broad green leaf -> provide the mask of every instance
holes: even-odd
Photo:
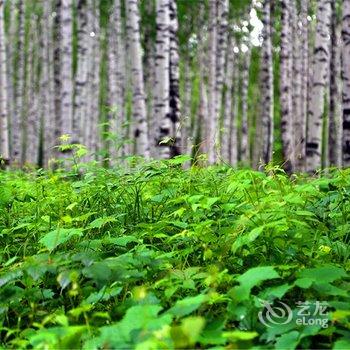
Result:
[[[59,228],[44,235],[39,241],[42,244],[49,250],[51,251],[53,250],[60,245],[68,241],[74,237],[76,236],[80,237],[84,234],[83,233],[81,229],[70,228],[72,229]]]
[[[242,301],[248,299],[252,288],[259,285],[260,283],[264,281],[279,278],[281,278],[272,266],[264,266],[260,267],[256,267],[249,270],[240,276],[236,280],[241,284],[231,289],[230,293],[234,300],[238,301]]]
[[[171,314],[177,317],[182,317],[187,315],[198,309],[207,299],[206,295],[200,294],[199,295],[192,297],[188,297],[184,299],[177,301],[174,306],[170,309],[167,311]]]

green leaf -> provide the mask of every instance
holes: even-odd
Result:
[[[206,295],[200,294],[199,295],[192,297],[188,297],[184,299],[177,301],[174,306],[170,309],[169,308],[168,312],[176,317],[182,317],[187,315],[198,309],[201,305],[201,304],[207,300],[207,299]]]
[[[249,270],[240,276],[236,279],[240,284],[240,286],[237,286],[231,289],[230,293],[233,298],[237,301],[242,301],[248,299],[252,288],[259,285],[262,281],[274,279],[281,278],[272,266],[264,266],[262,267],[256,267]]]
[[[278,338],[275,345],[275,349],[293,350],[298,346],[299,340],[299,333],[296,331],[291,331],[291,332],[284,334]]]
[[[339,279],[345,278],[348,276],[344,269],[336,266],[331,265],[328,265],[324,266],[315,268],[305,269],[298,273],[298,277],[303,278],[307,278],[312,280],[316,282],[318,281],[322,281],[324,283],[331,282],[335,281]]]
[[[83,233],[81,229],[75,229],[73,228],[69,229],[59,228],[44,235],[39,241],[42,244],[49,250],[51,251],[53,250],[60,245],[68,241],[74,237],[75,236],[79,236],[80,238],[83,234]]]

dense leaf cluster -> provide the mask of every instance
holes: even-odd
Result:
[[[329,348],[342,349],[350,347],[349,247],[350,235],[350,171],[337,171],[316,179],[300,177],[289,178],[278,168],[267,169],[266,173],[220,167],[180,169],[185,158],[181,157],[164,163],[148,163],[135,168],[106,170],[101,168],[87,168],[83,175],[78,173],[40,172],[33,174],[6,172],[0,173],[0,339],[2,347],[11,348],[63,349],[72,348],[98,349],[121,348],[149,349],[202,348],[228,349],[241,348]],[[300,301],[313,306],[320,302],[327,302],[327,328],[315,322],[304,325],[295,322]],[[264,308],[263,300],[276,309],[280,301],[292,308],[293,318],[289,323],[279,314],[267,325],[259,320]]]

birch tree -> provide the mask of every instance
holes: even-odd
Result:
[[[214,127],[216,131],[215,140],[214,138],[215,145],[220,145],[220,137],[219,128],[221,120],[221,113],[223,98],[224,74],[226,65],[226,61],[228,33],[228,24],[229,4],[229,0],[218,0],[217,7],[217,35],[216,68],[215,95],[216,97],[215,102]],[[214,161],[216,161],[217,152],[214,152]]]
[[[273,148],[273,105],[274,101],[273,92],[272,48],[271,31],[271,15],[270,0],[264,0],[263,7],[263,26],[264,24],[263,33],[262,56],[261,81],[261,93],[262,97],[261,116],[261,127],[262,149],[262,160],[265,164],[270,162],[272,160]]]
[[[87,110],[88,98],[88,81],[89,67],[88,46],[90,38],[90,33],[88,29],[88,1],[92,0],[78,0],[77,5],[77,52],[77,70],[75,78],[75,95],[74,104],[73,133],[79,142],[83,142],[82,135],[81,135],[84,118],[87,118],[88,108]]]
[[[53,28],[52,5],[52,1],[45,1],[43,4],[43,15],[41,21],[42,22],[41,27],[41,65],[42,69],[40,86],[41,92],[41,100],[42,126],[43,130],[42,134],[43,152],[43,162],[44,166],[47,166],[50,158],[52,157],[55,144],[55,109],[54,98],[55,94],[54,71],[54,54],[51,42],[53,38]]]
[[[32,14],[30,24],[29,50],[28,55],[29,57],[27,65],[27,74],[29,83],[27,87],[28,92],[26,106],[28,110],[26,124],[26,129],[25,158],[26,162],[34,166],[38,166],[39,156],[40,126],[39,108],[38,110],[39,103],[38,96],[39,98],[38,69],[37,70],[38,62],[38,57],[37,48],[39,43],[38,40],[38,29],[36,25],[38,19],[36,15]]]
[[[350,166],[350,0],[344,0],[343,4],[342,27],[342,38],[343,44],[342,59],[343,63],[342,68],[342,79],[343,83],[342,94],[342,107],[343,129],[343,164],[346,168]]]
[[[324,105],[324,95],[328,79],[330,51],[329,39],[330,37],[331,10],[331,1],[327,0],[321,0],[318,2],[317,15],[317,23],[315,41],[313,68],[313,77],[308,115],[308,129],[306,149],[306,170],[309,172],[313,172],[321,167],[322,145],[322,132]]]
[[[111,152],[112,157],[124,155],[123,147],[125,147],[121,143],[125,142],[126,137],[125,132],[125,102],[124,104],[125,96],[125,43],[123,35],[121,11],[121,5],[120,0],[115,0],[114,5],[112,8],[112,14],[110,23],[109,42],[109,103],[113,117],[110,123],[110,130],[117,143],[112,147]]]
[[[150,152],[148,136],[147,115],[144,90],[142,58],[140,39],[140,32],[139,23],[140,19],[138,5],[138,0],[129,0],[126,2],[127,18],[127,28],[129,40],[130,57],[130,61],[132,73],[133,105],[133,121],[135,124],[134,131],[134,135],[136,142],[136,154],[149,158]]]
[[[7,86],[7,69],[6,46],[5,30],[4,19],[4,1],[0,0],[0,161],[5,163],[6,166],[9,162],[10,158],[9,149],[9,136],[8,123]]]
[[[248,98],[249,80],[250,76],[249,75],[251,56],[251,49],[248,45],[248,51],[243,55],[242,70],[242,114],[241,135],[240,154],[241,160],[244,165],[248,165],[250,161],[249,138],[248,112]]]
[[[328,151],[329,165],[332,166],[341,167],[342,163],[342,127],[341,104],[340,86],[341,76],[341,32],[338,19],[336,6],[335,2],[332,2],[331,38],[330,76],[329,122],[328,139]]]
[[[180,92],[179,83],[180,85],[179,54],[178,39],[177,35],[178,29],[177,5],[175,0],[169,0],[169,72],[169,117],[171,124],[171,134],[170,136],[172,140],[170,146],[170,158],[181,154],[181,132],[180,121],[181,117]]]
[[[292,169],[293,137],[293,126],[292,91],[292,82],[291,78],[292,72],[291,70],[292,66],[292,51],[293,47],[292,36],[292,29],[291,25],[293,18],[291,20],[290,16],[292,12],[290,0],[282,0],[281,3],[282,10],[281,11],[282,18],[281,19],[281,41],[280,64],[280,88],[281,110],[281,127],[282,145],[284,160],[284,167],[289,174]]]
[[[297,115],[296,116],[296,123],[294,128],[295,132],[295,155],[294,159],[295,163],[294,165],[296,171],[304,171],[305,169],[306,124],[308,107],[308,88],[309,66],[309,34],[308,11],[308,0],[301,0],[300,11],[300,16],[298,30],[298,35],[295,36],[295,41],[299,42],[300,55],[299,59],[300,67],[300,80],[300,103]]]
[[[61,88],[60,95],[61,101],[60,114],[60,124],[61,128],[60,131],[61,135],[66,134],[72,136],[72,141],[76,142],[77,135],[73,135],[73,77],[72,54],[72,40],[73,34],[72,11],[72,0],[61,0],[61,20],[60,24],[61,36],[60,38],[61,42]]]
[[[231,34],[229,40],[227,55],[225,87],[224,106],[223,121],[223,125],[221,141],[221,157],[224,162],[230,162],[231,144],[231,130],[233,111],[233,103],[232,105],[233,97],[233,88],[235,57],[234,48],[235,50],[235,43]]]
[[[214,164],[216,161],[216,144],[217,132],[216,103],[218,97],[217,94],[216,83],[217,75],[216,77],[217,55],[216,56],[217,48],[217,23],[218,19],[217,12],[217,4],[218,0],[209,0],[209,25],[208,64],[209,68],[208,83],[208,119],[206,140],[207,146],[208,158],[209,164]]]
[[[24,51],[25,40],[24,23],[24,5],[23,0],[18,0],[17,6],[18,10],[18,28],[17,33],[18,37],[17,46],[17,65],[16,74],[15,81],[16,79],[15,96],[15,107],[11,127],[11,163],[17,164],[21,164],[23,160],[23,147],[22,143],[23,137],[23,119],[24,97],[25,62]]]
[[[157,122],[157,127],[158,131],[156,137],[155,143],[158,148],[158,157],[165,159],[171,158],[171,146],[172,122],[170,118],[169,91],[170,83],[170,33],[169,29],[170,23],[169,4],[170,6],[169,0],[157,0],[157,13],[156,17],[157,25],[156,53],[155,68],[155,87],[154,116]]]

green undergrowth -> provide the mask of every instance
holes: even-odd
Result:
[[[0,172],[0,347],[12,349],[69,349],[74,348],[97,349],[291,349],[297,348],[350,349],[349,245],[350,239],[350,170],[334,171],[317,178],[299,176],[288,177],[278,168],[269,168],[266,173],[220,167],[181,169],[184,159],[180,157],[171,161],[150,163],[131,168],[105,169],[91,166],[83,172]]]

